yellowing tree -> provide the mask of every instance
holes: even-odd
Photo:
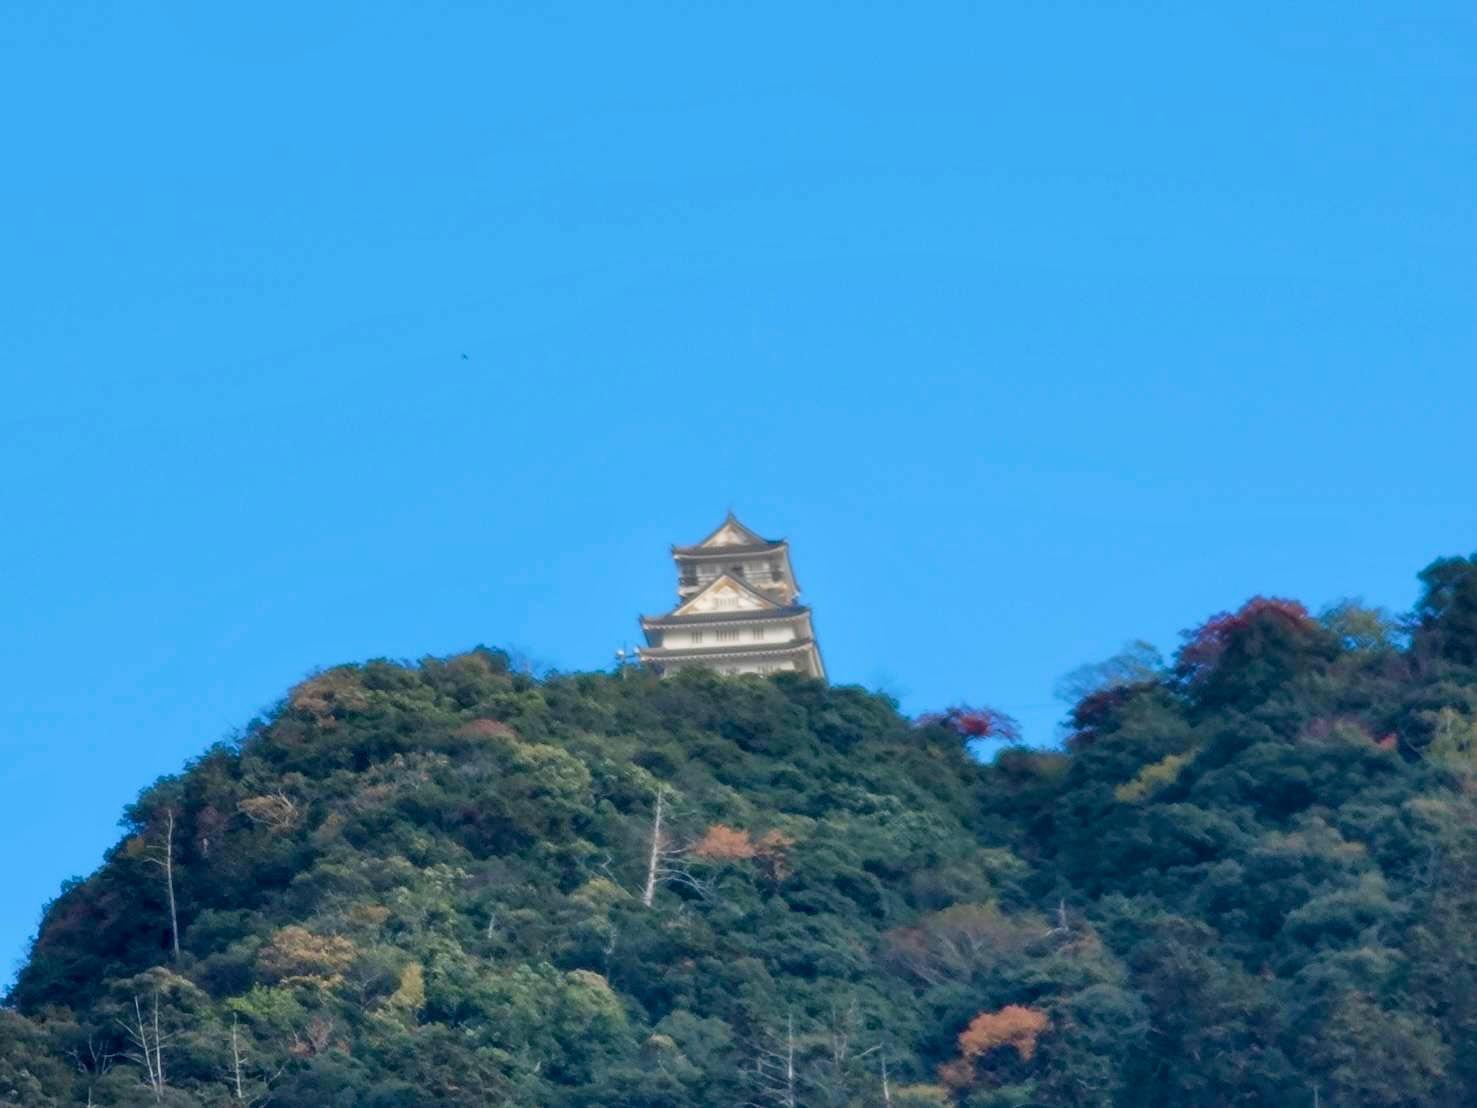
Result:
[[[352,941],[338,936],[320,936],[300,926],[293,925],[279,929],[257,954],[258,968],[267,980],[285,984],[310,985],[325,989],[332,988],[342,981],[342,976],[358,953]]]

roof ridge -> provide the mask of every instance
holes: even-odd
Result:
[[[776,545],[780,540],[770,540],[765,538],[741,521],[730,508],[722,522],[697,543],[687,547],[674,546],[674,549],[692,550],[705,547],[719,534],[732,525],[759,545]],[[722,547],[714,547],[711,549],[720,550],[725,549]],[[749,544],[730,544],[738,547]]]

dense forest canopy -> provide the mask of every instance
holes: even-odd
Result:
[[[1316,616],[1294,601],[1260,598],[1202,624],[1167,663],[1142,644],[1071,676],[1070,734],[1056,751],[1010,746],[988,765],[969,755],[979,737],[1012,738],[1009,720],[987,709],[957,708],[909,721],[886,696],[790,678],[515,673],[501,652],[333,668],[302,683],[267,717],[141,793],[103,867],[52,902],[0,1019],[0,1103],[21,1105],[534,1106],[1454,1106],[1477,1104],[1477,562],[1453,557],[1426,569],[1419,606],[1402,621],[1347,603]]]

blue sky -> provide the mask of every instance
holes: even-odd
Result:
[[[1054,739],[1056,678],[1138,636],[1171,651],[1181,629],[1256,592],[1407,607],[1429,559],[1477,549],[1474,462],[1477,13],[1469,4],[632,5],[12,3],[0,13],[0,92],[8,111],[0,206],[0,835],[8,885],[0,910],[0,967],[12,966],[59,881],[95,867],[136,791],[245,722],[315,666],[506,643],[559,668],[601,667],[672,594],[667,544],[704,535],[731,505],[760,532],[790,536],[833,678],[887,688],[914,712],[968,699],[1015,713],[1036,743]]]

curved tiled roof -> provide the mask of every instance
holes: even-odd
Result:
[[[772,550],[785,544],[785,540],[767,540],[742,523],[730,509],[722,523],[697,544],[683,546],[675,545],[672,549],[675,556],[749,554]],[[713,538],[730,526],[756,541],[719,546],[708,545]]]
[[[757,609],[703,613],[682,616],[668,615],[651,617],[641,616],[641,626],[648,627],[703,625],[710,623],[739,623],[789,619],[806,614],[811,610],[806,605],[791,605],[786,607],[766,609]]]
[[[778,539],[756,544],[736,544],[721,546],[673,546],[672,550],[675,557],[722,557],[750,555],[777,551],[787,546],[787,539]]]

